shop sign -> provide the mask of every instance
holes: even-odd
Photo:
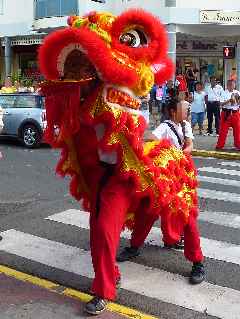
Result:
[[[222,50],[222,45],[221,47],[218,43],[201,41],[200,40],[196,40],[194,41],[177,41],[177,50],[180,51],[218,51]]]
[[[240,24],[240,11],[232,11],[212,10],[201,10],[200,13],[200,23],[207,24],[221,24],[236,25]]]

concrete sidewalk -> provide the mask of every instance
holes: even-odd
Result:
[[[76,290],[67,288],[40,278],[19,272],[4,266],[0,266],[0,319],[71,319],[94,318],[84,312],[84,308],[85,302],[89,301],[92,297],[88,294],[82,293]],[[128,318],[151,319],[158,319],[150,315],[146,315],[136,310],[113,303],[108,303],[108,310],[96,317],[100,319],[121,319]]]
[[[237,151],[234,146],[232,130],[230,130],[228,135],[224,149],[220,150],[215,150],[216,146],[218,138],[219,137],[213,136],[207,136],[199,135],[196,129],[194,132],[194,148],[193,155],[198,156],[209,157],[213,157],[227,159],[233,159],[240,160],[240,151]]]

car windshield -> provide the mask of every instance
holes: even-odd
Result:
[[[19,108],[33,108],[37,107],[36,102],[36,96],[26,95],[28,96],[21,95],[19,96],[17,96],[16,102],[14,107]]]

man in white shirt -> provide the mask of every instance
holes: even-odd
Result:
[[[213,115],[215,118],[215,123],[216,135],[218,136],[219,132],[220,116],[220,103],[221,95],[224,89],[220,86],[222,85],[217,84],[216,79],[213,75],[210,79],[210,86],[207,86],[205,90],[206,95],[205,97],[207,108],[208,128],[207,132],[208,136],[213,134],[212,126],[213,120]]]
[[[240,113],[239,109],[240,105],[239,100],[240,96],[240,92],[235,89],[235,81],[231,80],[227,80],[227,89],[224,91],[222,93],[220,102],[222,107],[220,126],[220,131],[218,141],[215,149],[223,149],[227,136],[229,128],[232,127],[233,129],[234,140],[234,144],[237,150],[240,150]]]

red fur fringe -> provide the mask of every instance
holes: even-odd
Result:
[[[157,60],[161,59],[165,59],[167,55],[168,46],[168,42],[167,35],[165,28],[158,18],[149,13],[148,13],[141,9],[130,9],[119,16],[114,22],[112,26],[112,44],[113,48],[125,53],[129,56],[135,60],[145,60],[146,62],[153,63]],[[146,33],[150,40],[149,46],[145,48],[131,48],[124,45],[119,42],[119,38],[122,33],[131,25],[137,25],[141,26]]]
[[[158,72],[157,70],[157,66],[154,73],[155,77],[155,83],[159,85],[160,85],[166,82],[165,81],[169,80],[174,73],[175,71],[175,67],[171,59],[167,58],[164,61],[163,59],[160,63],[161,67]],[[154,70],[154,65],[153,68]]]
[[[57,68],[58,58],[64,48],[71,44],[79,44],[87,55],[89,59],[96,68],[99,74],[100,78],[104,80],[104,82],[109,82],[113,84],[126,86],[129,87],[133,87],[136,83],[138,78],[136,72],[120,64],[112,58],[111,52],[102,39],[95,33],[85,28],[78,29],[70,28],[54,32],[45,38],[44,42],[39,51],[39,62],[41,71],[48,80],[54,80],[59,79],[60,75]]]

